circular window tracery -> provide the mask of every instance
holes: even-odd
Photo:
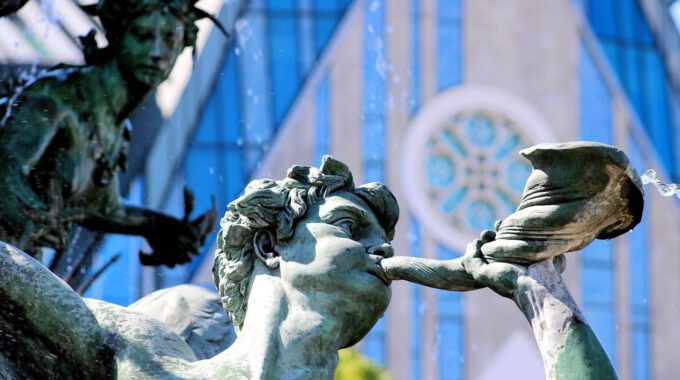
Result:
[[[480,86],[463,86],[439,95],[426,104],[410,125],[408,134],[405,139],[406,147],[403,165],[405,173],[403,182],[409,203],[417,217],[438,240],[461,252],[469,241],[478,235],[481,230],[492,228],[495,220],[503,218],[514,211],[521,198],[526,179],[531,171],[530,163],[518,155],[518,151],[539,142],[553,141],[552,136],[547,135],[546,125],[533,109],[516,97],[499,90]]]

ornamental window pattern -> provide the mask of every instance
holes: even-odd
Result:
[[[521,198],[525,182],[531,171],[531,164],[517,154],[517,150],[529,146],[512,121],[500,114],[478,110],[460,112],[441,125],[439,129],[430,135],[427,145],[427,157],[422,168],[426,174],[426,190],[431,201],[447,223],[459,230],[466,230],[471,233],[479,233],[480,230],[492,228],[495,221],[513,212]]]
[[[531,172],[531,164],[517,153],[521,150],[538,143],[557,141],[547,123],[533,106],[516,94],[510,93],[501,88],[483,85],[463,84],[440,93],[426,103],[411,121],[403,141],[402,170],[401,182],[406,200],[415,217],[424,227],[423,231],[448,248],[459,254],[463,253],[467,244],[479,235],[481,230],[493,228],[494,222],[514,212],[521,199],[526,180]]]

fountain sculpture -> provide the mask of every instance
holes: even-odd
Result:
[[[404,279],[437,288],[462,291],[487,287],[513,300],[531,324],[545,364],[548,379],[616,379],[613,366],[559,276],[565,265],[564,252],[582,247],[595,237],[608,238],[632,228],[639,220],[642,207],[642,193],[637,175],[621,151],[595,142],[535,146],[524,153],[534,165],[522,206],[494,231],[484,231],[459,260],[442,261],[393,256],[392,240],[399,213],[396,200],[386,186],[375,182],[355,188],[349,167],[327,155],[319,168],[293,166],[284,180],[257,180],[250,183],[242,196],[229,204],[218,235],[213,274],[224,307],[239,335],[230,347],[209,359],[199,360],[186,340],[160,321],[143,313],[144,306],[126,308],[80,297],[32,257],[5,243],[0,254],[0,297],[5,304],[0,313],[0,378],[185,378],[192,379],[215,378],[307,379],[332,378],[337,361],[337,350],[357,343],[372,327],[388,307],[391,280]],[[575,179],[568,168],[586,166],[590,175]],[[584,189],[572,180],[596,180]],[[549,227],[545,234],[537,233],[539,224]],[[590,231],[581,237],[577,232]]]
[[[173,265],[187,262],[203,243],[206,235],[212,231],[216,217],[216,210],[210,210],[190,221],[188,214],[180,219],[144,208],[124,204],[120,199],[118,185],[119,170],[125,170],[131,134],[128,117],[169,74],[183,48],[194,46],[197,32],[195,21],[210,15],[195,7],[195,0],[100,0],[97,4],[86,6],[86,10],[100,18],[109,44],[105,47],[97,47],[93,32],[81,38],[86,66],[61,66],[45,72],[17,86],[4,98],[0,97],[0,239],[14,245],[35,256],[41,255],[41,247],[55,248],[58,258],[69,246],[69,231],[75,224],[93,231],[139,235],[145,236],[152,249],[153,253],[140,255],[143,265]]]

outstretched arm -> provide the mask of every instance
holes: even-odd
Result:
[[[483,287],[464,269],[462,258],[450,260],[438,260],[401,256],[381,260],[381,265],[390,280],[405,280],[434,288],[455,291],[465,291],[477,289]]]
[[[465,267],[478,282],[490,288],[499,294],[514,301],[530,323],[540,350],[548,379],[618,379],[617,374],[602,346],[583,316],[563,281],[560,273],[564,267],[563,256],[538,262],[527,267],[499,262],[487,263],[481,252],[481,246],[495,237],[494,232],[486,231],[482,235],[482,240],[477,240],[469,245],[463,262]]]
[[[121,203],[117,189],[118,183],[116,173],[108,186],[98,188],[87,197],[97,204],[103,205],[95,210],[86,213],[79,222],[82,226],[94,231],[135,235],[140,235],[146,238],[153,251],[149,254],[140,253],[140,259],[144,265],[167,265],[171,267],[177,264],[185,263],[191,260],[191,254],[197,253],[205,238],[214,228],[216,217],[216,210],[209,210],[192,221],[188,219],[189,209],[184,219],[179,219],[147,208]]]

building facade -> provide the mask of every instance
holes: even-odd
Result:
[[[229,46],[208,32],[192,73],[173,100],[156,96],[165,121],[146,158],[144,175],[133,182],[131,194],[137,201],[181,215],[182,187],[186,184],[196,190],[198,211],[210,207],[214,195],[220,214],[251,178],[281,178],[291,164],[319,165],[321,155],[329,153],[351,166],[356,183],[382,181],[396,194],[402,210],[394,243],[396,254],[443,259],[456,258],[479,232],[515,210],[531,167],[517,152],[536,143],[581,140],[601,141],[624,149],[640,174],[653,167],[666,182],[680,180],[680,39],[663,0],[294,0],[278,1],[252,0],[243,18],[236,24],[237,40]],[[680,250],[680,203],[647,187],[644,219],[634,230],[612,241],[596,241],[579,253],[569,254],[565,279],[623,379],[680,378],[680,363],[674,356],[680,349]],[[446,292],[395,282],[391,307],[358,348],[398,379],[522,379],[543,377],[543,367],[528,324],[512,303],[485,289],[467,293]],[[183,282],[211,282],[212,245],[190,264],[176,269],[142,269],[133,260],[124,262],[92,290],[94,295],[124,304],[154,289]],[[108,240],[101,256],[139,246],[139,241]],[[122,296],[112,293],[121,277],[128,276],[138,287]]]

